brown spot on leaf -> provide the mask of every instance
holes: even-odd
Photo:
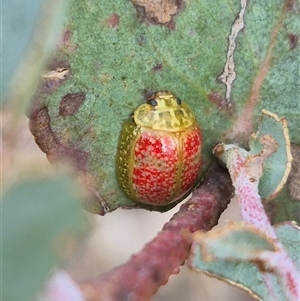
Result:
[[[225,101],[225,100],[222,96],[222,95],[217,92],[213,92],[209,94],[208,93],[208,97],[209,101],[210,101],[214,104],[216,104],[219,108]]]
[[[288,180],[288,187],[290,195],[292,199],[300,201],[300,145],[294,144],[292,142],[291,147],[291,151],[293,158],[291,171]]]
[[[286,0],[286,7],[289,12],[295,13],[295,14],[299,12],[299,4],[297,3],[300,3],[296,0]]]
[[[156,65],[151,69],[155,72],[159,72],[162,71],[163,67],[163,65],[164,64],[160,63]]]
[[[30,122],[29,127],[30,125],[30,131],[34,134],[42,129],[43,129],[46,127],[48,127],[50,120],[50,116],[48,115],[48,111],[46,108],[38,109],[36,106],[34,113],[33,111],[30,115]]]
[[[71,53],[75,52],[78,47],[78,45],[73,43],[71,37],[72,39],[72,32],[69,30],[65,30],[62,36],[60,47],[60,49],[64,51],[64,52],[68,54],[73,54]]]
[[[233,105],[228,103],[221,95],[220,93],[214,91],[207,95],[209,101],[216,105],[219,109],[230,115],[232,114],[233,109]]]
[[[290,47],[290,50],[294,50],[296,47],[297,49],[297,47],[299,43],[299,36],[298,36],[294,34],[288,34],[288,38]]]
[[[35,139],[35,142],[44,153],[54,152],[58,145],[49,127],[50,117],[47,108],[44,108],[40,110],[31,115],[32,117],[29,122],[29,128],[31,132]]]
[[[132,0],[137,12],[138,17],[144,22],[150,24],[167,26],[170,29],[175,29],[175,24],[174,17],[183,7],[185,3],[181,0]]]
[[[49,153],[53,152],[57,149],[58,145],[50,129],[49,128],[45,128],[39,132],[37,137],[35,137],[35,140],[40,149],[45,153]]]
[[[88,156],[87,152],[73,147],[57,139],[51,129],[50,124],[51,119],[48,113],[48,108],[43,108],[30,114],[29,128],[31,132],[34,137],[37,144],[43,152],[47,154],[47,157],[50,163],[68,163],[72,165],[78,171],[86,171],[86,167]]]
[[[59,109],[59,115],[64,116],[72,115],[77,112],[77,111],[81,105],[85,98],[85,93],[81,92],[77,92],[79,93],[70,93],[64,96],[61,101]]]
[[[62,41],[64,45],[66,45],[70,43],[71,39],[71,32],[70,30],[66,30],[63,32]]]
[[[119,24],[120,16],[117,14],[115,13],[113,14],[108,18],[107,23],[109,27],[114,28],[118,26]]]

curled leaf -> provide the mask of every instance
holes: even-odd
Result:
[[[290,195],[293,200],[297,200],[300,201],[300,146],[293,143],[291,148],[293,159],[291,172],[288,181],[288,186]]]
[[[206,239],[204,234],[195,233],[194,237],[195,241],[193,245],[189,263],[190,267],[197,271],[201,271],[215,277],[230,283],[247,291],[254,297],[260,300],[267,301],[272,301],[277,300],[282,301],[293,300],[286,297],[287,286],[278,286],[278,271],[270,270],[270,273],[266,273],[265,268],[272,264],[272,255],[276,260],[276,256],[282,255],[282,252],[269,252],[269,248],[276,250],[271,241],[263,235],[251,227],[234,224],[230,224],[227,229],[213,230],[212,234],[208,233]],[[280,241],[284,246],[289,256],[298,269],[300,268],[299,255],[300,251],[299,228],[293,223],[285,223],[276,227],[275,231]],[[213,247],[214,260],[207,261],[206,250],[202,247],[205,242],[215,246]],[[285,263],[282,259],[281,262],[276,261],[276,265],[281,269],[285,269]],[[244,254],[240,254],[241,248],[243,248]]]
[[[263,151],[264,153],[273,152],[272,156],[265,157],[263,165],[263,173],[259,183],[259,193],[263,199],[272,199],[280,192],[286,182],[291,169],[292,157],[290,147],[290,142],[286,119],[278,117],[277,115],[266,110],[262,110],[262,115],[258,127],[257,133],[253,135],[252,139],[249,143],[251,154],[256,154]],[[277,143],[277,148],[275,152],[276,146],[273,143]],[[272,138],[274,142],[271,142]]]
[[[238,223],[230,223],[225,227],[212,230],[207,233],[198,231],[193,234],[195,243],[201,246],[203,260],[212,262],[214,260],[218,259],[233,261],[257,261],[262,251],[276,251],[278,248],[272,239],[268,237],[262,232],[255,227],[246,224]]]

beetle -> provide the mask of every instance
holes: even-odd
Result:
[[[172,93],[166,90],[162,90],[155,93],[149,97],[147,101],[139,106],[134,112],[132,118],[123,124],[120,135],[116,159],[116,174],[120,186],[127,196],[133,201],[153,205],[165,205],[177,201],[188,193],[192,187],[200,170],[201,157],[202,134],[196,120],[195,116],[188,106]]]

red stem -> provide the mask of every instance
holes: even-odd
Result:
[[[183,264],[188,257],[191,245],[191,241],[188,234],[198,230],[202,230],[207,231],[217,224],[220,215],[226,209],[234,190],[231,184],[230,178],[226,170],[222,169],[218,164],[214,163],[207,173],[199,188],[195,190],[191,199],[182,205],[179,210],[163,228],[162,231],[137,254],[132,256],[128,262],[120,266],[105,274],[96,277],[88,281],[80,283],[87,300],[92,301],[126,301],[149,300],[158,289],[167,282],[170,275],[179,272],[179,266]]]

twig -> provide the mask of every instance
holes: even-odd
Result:
[[[179,266],[182,265],[188,256],[191,245],[191,241],[187,233],[199,230],[209,230],[217,224],[220,215],[226,208],[233,193],[233,188],[227,171],[221,168],[218,164],[214,163],[207,173],[199,188],[195,190],[191,199],[181,206],[179,211],[173,216],[169,222],[165,224],[161,232],[137,254],[132,256],[128,262],[103,275],[98,276],[90,280],[79,283],[85,295],[86,300],[93,301],[126,301],[149,300],[158,289],[167,282],[170,275],[179,272]]]
[[[258,155],[252,155],[248,153],[243,149],[233,145],[218,144],[214,149],[214,153],[226,164],[231,176],[232,182],[235,188],[236,197],[238,201],[242,217],[245,222],[256,227],[263,232],[274,241],[278,248],[277,252],[269,252],[265,251],[261,257],[268,267],[268,269],[274,272],[278,277],[281,282],[283,290],[287,295],[289,301],[298,301],[300,297],[299,271],[284,247],[278,239],[274,229],[271,224],[263,207],[261,198],[258,191],[258,183],[263,171],[263,161],[274,152],[278,149],[275,142],[271,136],[266,135],[261,138],[261,142],[263,146],[263,150]]]

